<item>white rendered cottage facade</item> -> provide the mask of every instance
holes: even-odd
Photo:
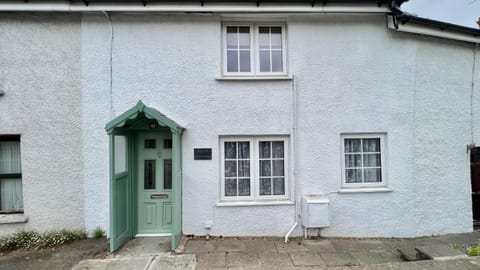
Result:
[[[89,229],[99,226],[109,230],[113,250],[135,235],[173,235],[173,249],[182,234],[226,236],[283,236],[292,229],[291,235],[302,235],[301,198],[306,195],[318,195],[329,202],[329,226],[309,233],[330,237],[410,237],[473,231],[469,145],[480,141],[480,58],[477,54],[480,31],[419,18],[402,13],[395,1],[286,1],[264,3],[260,1],[237,1],[229,4],[206,1],[195,1],[173,5],[158,1],[91,1],[0,2],[0,235],[20,230]]]

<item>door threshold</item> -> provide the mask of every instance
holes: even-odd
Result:
[[[170,233],[138,233],[140,234],[136,234],[135,237],[157,237],[168,236],[172,236],[172,234]]]

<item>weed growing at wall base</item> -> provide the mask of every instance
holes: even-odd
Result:
[[[101,238],[105,236],[105,231],[99,226],[97,226],[92,232],[92,237],[93,237],[97,239]]]
[[[65,230],[59,231],[51,231],[41,234],[37,232],[31,231],[22,231],[9,235],[0,238],[0,251],[23,250],[33,249],[37,249],[56,246],[60,245],[76,240],[86,239],[87,235],[86,231],[82,230],[71,231]]]

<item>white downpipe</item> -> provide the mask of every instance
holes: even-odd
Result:
[[[19,11],[58,12],[99,12],[103,11],[108,12],[200,12],[223,13],[296,13],[386,13],[390,12],[387,6],[378,7],[377,5],[370,5],[361,6],[349,5],[326,6],[320,5],[312,7],[310,4],[298,5],[283,5],[263,4],[259,6],[248,4],[230,4],[226,5],[205,3],[204,5],[196,4],[176,4],[148,3],[146,6],[141,3],[121,3],[111,4],[91,3],[87,6],[82,3],[72,3],[65,1],[54,3],[41,2],[13,3],[0,3],[0,11]]]
[[[293,225],[285,236],[284,242],[287,243],[288,241],[288,239],[290,235],[296,227],[298,224],[298,222],[295,222],[294,225]]]

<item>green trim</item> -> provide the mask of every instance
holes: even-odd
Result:
[[[106,124],[105,129],[108,134],[112,133],[115,128],[119,128],[123,126],[129,120],[137,118],[138,114],[143,113],[147,118],[156,120],[160,126],[165,126],[170,128],[171,132],[175,134],[182,134],[184,128],[170,119],[166,116],[158,111],[145,105],[140,99],[135,106],[120,115]]]

